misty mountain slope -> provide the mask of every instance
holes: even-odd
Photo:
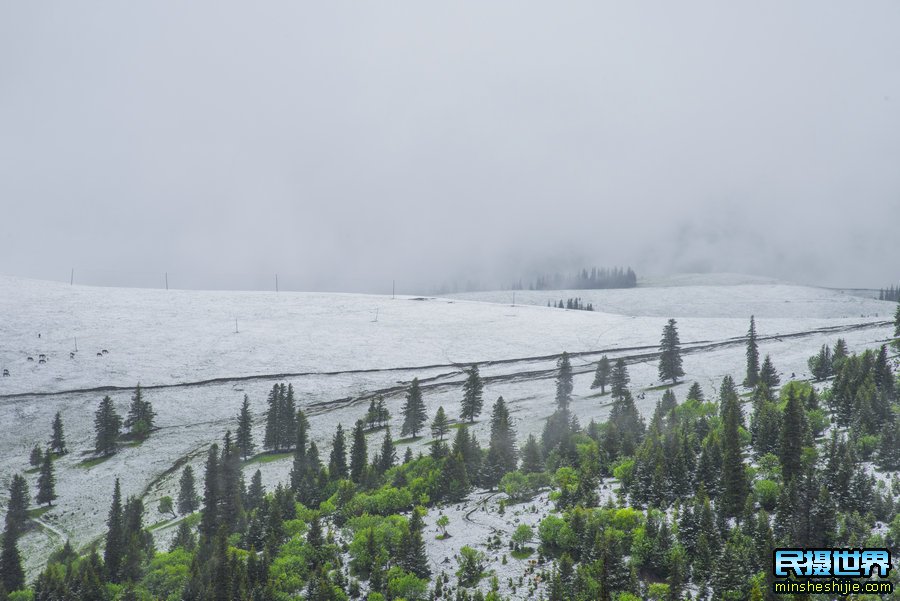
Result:
[[[32,574],[55,546],[67,538],[82,546],[103,533],[105,516],[115,477],[122,478],[123,494],[143,495],[150,525],[167,519],[155,511],[156,499],[177,492],[177,462],[192,464],[201,475],[204,449],[232,428],[244,393],[250,398],[258,444],[262,440],[266,393],[275,382],[292,382],[300,405],[310,416],[312,436],[326,454],[336,424],[348,427],[364,415],[370,396],[383,393],[392,414],[391,427],[398,436],[405,387],[414,376],[421,379],[429,417],[442,405],[452,419],[458,415],[463,361],[495,362],[482,365],[486,404],[502,395],[507,401],[520,439],[540,429],[553,408],[555,354],[565,350],[575,353],[572,362],[576,375],[572,408],[583,422],[607,418],[609,401],[589,388],[599,351],[627,359],[639,410],[648,415],[659,396],[655,352],[665,318],[508,305],[457,299],[415,299],[343,294],[214,292],[94,288],[0,277],[0,361],[12,376],[0,379],[0,491],[6,491],[11,474],[28,469],[28,453],[35,444],[46,444],[54,412],[61,411],[71,454],[56,460],[58,501],[42,518],[47,527],[30,531],[20,544]],[[678,327],[685,350],[685,382],[697,381],[711,394],[725,373],[740,379],[744,358],[743,336],[748,326],[746,307],[801,304],[810,317],[757,318],[761,353],[771,353],[783,378],[806,376],[806,358],[841,335],[853,351],[872,347],[891,334],[892,328],[882,324],[893,304],[876,301],[851,306],[882,314],[880,318],[837,317],[840,297],[801,287],[769,284],[747,286],[644,287],[622,292],[631,293],[633,311],[671,309],[673,316],[705,309],[719,316],[679,318]],[[109,394],[124,416],[132,390],[65,392],[104,386],[132,387],[139,381],[145,385],[185,384],[145,392],[158,414],[158,430],[138,447],[124,447],[110,459],[92,465],[93,413],[104,394]],[[261,469],[268,487],[289,477],[290,458],[247,466],[245,470]],[[486,441],[490,422],[483,415],[473,431]],[[164,527],[154,532],[161,545],[173,530]],[[76,335],[80,349],[73,360],[68,357]],[[415,450],[424,450],[429,438],[411,443]],[[369,444],[379,444],[381,433],[372,433]],[[211,378],[236,378],[210,383],[196,383]],[[50,357],[46,364],[37,363],[40,352]],[[674,388],[681,401],[687,386]],[[257,373],[256,380],[235,379]]]

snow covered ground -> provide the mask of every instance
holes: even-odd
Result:
[[[697,381],[711,394],[724,374],[740,375],[744,364],[743,341],[750,313],[756,315],[762,353],[770,353],[784,378],[807,376],[806,359],[822,345],[845,337],[852,351],[875,347],[891,335],[894,304],[835,291],[729,276],[693,276],[659,281],[630,290],[518,292],[513,307],[510,292],[475,293],[443,298],[312,293],[222,292],[100,288],[0,277],[0,368],[11,372],[0,383],[0,505],[13,473],[26,470],[31,447],[48,442],[53,413],[61,411],[71,454],[56,461],[58,501],[21,543],[30,575],[66,537],[81,546],[101,536],[115,477],[122,479],[123,493],[144,495],[150,524],[167,519],[155,511],[156,499],[176,493],[180,464],[191,463],[200,477],[205,449],[233,426],[243,395],[248,393],[255,416],[262,416],[266,393],[275,382],[292,382],[324,454],[337,422],[347,427],[363,416],[372,395],[383,393],[394,416],[392,428],[398,436],[403,389],[414,376],[421,379],[430,416],[442,404],[452,418],[458,412],[464,363],[479,362],[485,380],[486,411],[499,394],[508,401],[520,438],[539,431],[553,408],[555,354],[569,350],[576,370],[574,410],[583,422],[608,414],[608,397],[598,397],[590,387],[594,365],[602,353],[627,359],[640,410],[650,413],[659,395],[654,353],[667,317],[676,317],[685,351],[686,382]],[[138,447],[126,447],[107,461],[85,467],[93,441],[93,413],[102,396],[109,394],[124,415],[135,383],[145,386],[161,429]],[[247,465],[246,471],[261,468],[267,487],[287,478],[290,460]],[[577,296],[599,309],[593,312],[546,308],[546,301]],[[438,564],[464,535],[429,545]],[[488,422],[484,414],[474,430],[486,442]],[[159,541],[168,537],[164,527],[154,532]],[[681,401],[688,383],[674,389]],[[256,436],[262,438],[262,419],[257,420]],[[415,450],[424,449],[428,439],[414,443]],[[371,434],[370,444],[378,444],[381,434]]]

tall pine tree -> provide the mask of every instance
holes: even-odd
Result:
[[[94,427],[95,425],[95,452],[102,455],[107,456],[115,453],[120,432],[122,422],[121,418],[116,411],[113,403],[110,397],[106,396],[101,402],[99,407],[95,414]]]
[[[365,476],[366,468],[368,464],[367,449],[367,443],[365,435],[365,423],[361,420],[357,420],[353,431],[350,455],[350,477],[351,481],[357,484],[361,484]]]
[[[129,430],[134,437],[141,439],[146,438],[154,427],[155,413],[150,402],[144,399],[143,391],[139,382],[134,392],[128,414],[124,424]]]
[[[118,582],[126,543],[125,539],[123,509],[122,503],[120,483],[116,477],[114,488],[113,498],[108,515],[107,523],[108,527],[104,555],[104,561],[107,579],[112,582]]]
[[[50,447],[51,450],[58,455],[63,455],[67,453],[63,424],[60,412],[56,412],[52,426],[52,431]]]
[[[509,412],[502,396],[497,399],[493,407],[491,419],[491,431],[488,451],[482,476],[483,482],[486,486],[493,488],[498,484],[503,475],[516,469],[517,461],[517,452],[515,440],[515,432]]]
[[[723,493],[722,498],[722,510],[726,516],[733,517],[740,516],[749,493],[749,485],[744,464],[740,433],[741,411],[737,395],[726,395],[723,400],[722,472]]]
[[[612,397],[622,398],[628,390],[630,379],[626,365],[623,359],[619,357],[616,361],[612,370],[610,384]]]
[[[236,434],[235,443],[241,457],[245,459],[252,455],[255,448],[252,431],[253,420],[250,412],[248,395],[245,394],[238,418],[238,424]]]
[[[406,395],[406,401],[402,409],[404,420],[401,430],[401,436],[412,435],[413,438],[417,437],[419,432],[427,421],[427,417],[418,378],[414,378]]]
[[[342,426],[339,422],[332,440],[332,448],[330,456],[328,469],[330,480],[346,479],[348,475],[348,470],[346,452],[346,441],[344,431]]]
[[[673,384],[677,383],[679,377],[685,376],[682,366],[680,343],[675,319],[669,319],[668,324],[664,327],[660,343],[660,359],[658,371],[659,379],[663,381],[667,380],[671,380]]]
[[[771,390],[776,389],[780,383],[780,379],[772,361],[770,355],[766,355],[760,369],[759,381],[766,385]]]
[[[177,507],[180,514],[187,514],[192,513],[198,509],[198,496],[196,490],[196,483],[193,468],[189,465],[183,469],[179,482],[179,492],[177,500]]]
[[[743,384],[747,387],[753,388],[757,385],[760,375],[759,355],[757,339],[757,335],[754,316],[751,316],[749,329],[747,335],[746,360],[746,376]]]
[[[218,444],[212,444],[208,451],[204,481],[203,510],[199,528],[200,533],[208,541],[212,541],[219,526],[220,522],[219,509],[221,501]]]
[[[480,414],[483,406],[483,383],[481,379],[477,364],[473,364],[467,371],[467,377],[463,387],[463,397],[460,418],[464,421],[468,421],[473,424],[475,420]]]
[[[592,389],[601,388],[601,395],[605,395],[605,389],[609,382],[612,366],[607,356],[603,355],[599,361],[595,372],[595,376],[591,386]]]
[[[440,441],[444,440],[444,436],[449,432],[449,424],[444,410],[442,406],[440,406],[437,411],[434,419],[431,425],[431,429],[432,437]]]
[[[563,352],[557,363],[558,371],[556,381],[556,398],[557,408],[562,411],[568,411],[571,399],[573,388],[573,374],[568,352]]]
[[[36,501],[40,504],[46,504],[52,507],[52,501],[57,498],[55,490],[55,478],[52,460],[52,454],[48,448],[43,458],[38,480],[38,489],[36,497]]]

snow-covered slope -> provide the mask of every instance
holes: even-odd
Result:
[[[0,380],[0,505],[12,474],[27,469],[30,447],[48,442],[53,413],[62,412],[71,454],[56,460],[59,501],[41,519],[45,526],[28,534],[21,544],[32,575],[55,545],[68,538],[81,545],[100,536],[115,477],[122,479],[123,493],[144,495],[150,524],[166,519],[155,512],[155,499],[176,492],[179,465],[190,462],[201,475],[205,448],[233,426],[243,394],[248,394],[255,416],[263,415],[266,391],[277,381],[291,382],[311,419],[313,435],[326,451],[336,423],[349,427],[364,414],[369,397],[384,394],[398,429],[404,387],[414,376],[422,379],[429,416],[442,404],[451,416],[458,414],[463,363],[480,362],[487,405],[501,394],[508,401],[520,438],[538,430],[553,408],[555,354],[569,350],[576,371],[574,409],[585,424],[590,418],[605,419],[609,397],[598,397],[590,387],[594,363],[602,353],[627,359],[640,410],[650,412],[659,394],[654,354],[666,317],[676,317],[685,351],[686,381],[696,380],[711,393],[725,373],[741,374],[749,314],[756,314],[762,353],[771,353],[783,377],[804,377],[807,357],[842,335],[853,350],[872,347],[889,336],[893,304],[817,289],[777,283],[718,282],[695,277],[688,281],[618,291],[518,292],[514,308],[508,292],[471,294],[447,299],[338,294],[175,291],[84,287],[0,277],[0,368],[11,372]],[[138,447],[126,447],[106,462],[85,464],[93,444],[93,412],[103,395],[109,394],[124,414],[133,386],[141,381],[158,414],[159,430]],[[548,298],[580,296],[603,311],[569,311],[544,307]],[[261,469],[268,486],[288,477],[289,459],[246,466]],[[484,440],[489,426],[483,415],[475,433]],[[163,527],[154,532],[162,541],[169,535]],[[408,443],[423,449],[428,439]],[[372,434],[370,444],[380,443],[380,433]],[[675,389],[680,401],[685,391],[681,385]]]

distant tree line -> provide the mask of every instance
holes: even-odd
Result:
[[[534,280],[526,284],[521,279],[513,285],[512,289],[547,290],[576,289],[598,289],[629,288],[637,286],[637,275],[630,267],[624,268],[619,267],[607,268],[593,267],[589,269],[584,268],[573,274],[566,274],[559,272],[541,275]]]
[[[896,286],[891,286],[885,289],[881,289],[879,292],[879,300],[883,300],[896,302],[900,302],[900,285]]]
[[[592,303],[586,303],[579,297],[574,298],[567,298],[565,304],[561,298],[555,305],[551,300],[547,302],[547,307],[561,308],[575,310],[579,310],[594,311]]]

